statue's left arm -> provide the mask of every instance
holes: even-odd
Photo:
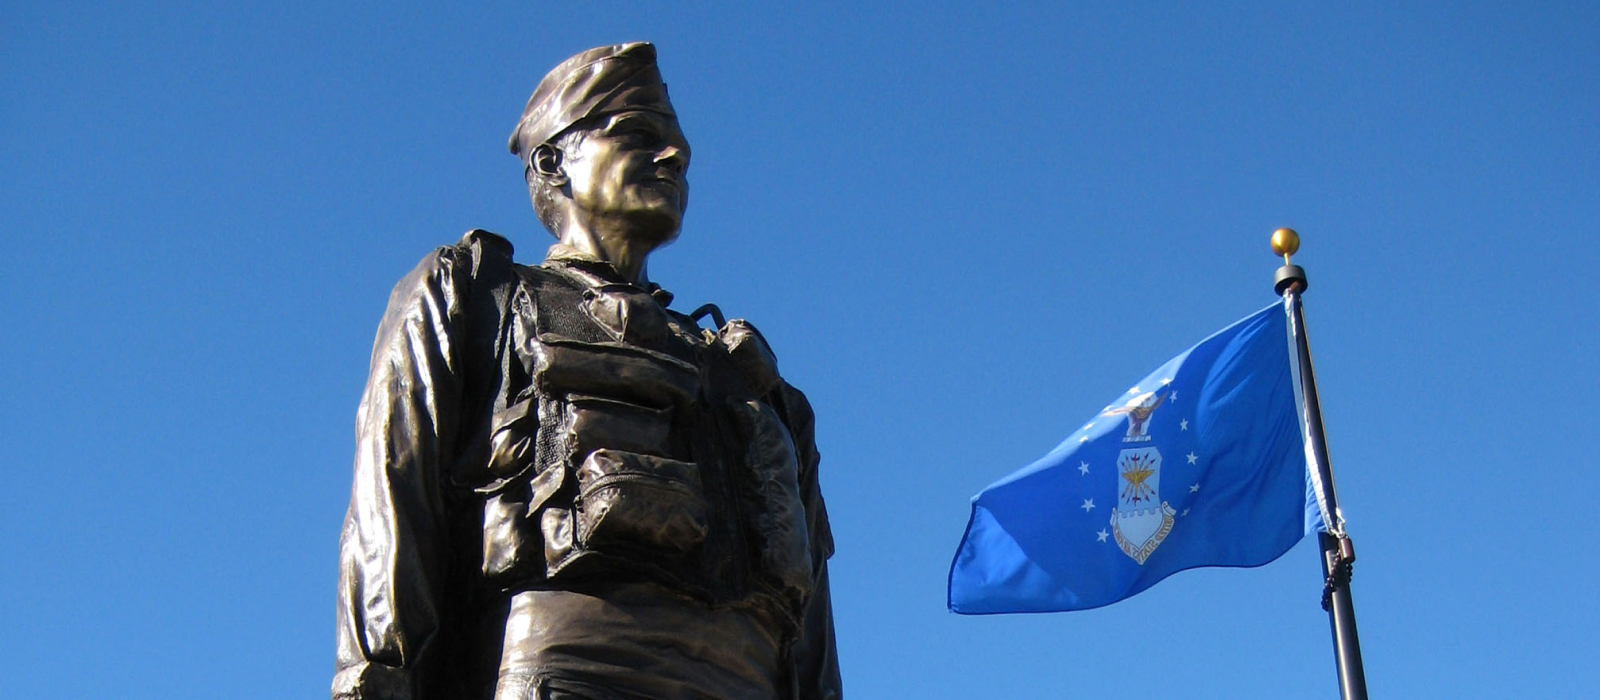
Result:
[[[799,466],[799,482],[809,530],[814,579],[812,591],[803,611],[801,633],[792,655],[792,670],[797,700],[837,700],[842,697],[841,680],[836,649],[827,564],[835,548],[818,479],[819,456],[814,437],[814,415],[805,395],[784,382],[774,392],[794,440]]]

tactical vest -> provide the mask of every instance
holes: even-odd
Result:
[[[512,297],[507,343],[506,382],[521,387],[492,418],[488,483],[476,489],[484,496],[482,573],[501,588],[582,586],[596,581],[651,580],[712,604],[755,602],[792,622],[811,591],[813,575],[806,514],[800,495],[796,451],[788,428],[769,402],[781,384],[765,341],[744,321],[727,322],[718,332],[704,331],[688,317],[668,310],[638,286],[609,281],[578,266],[558,263],[538,267],[516,266],[518,285]]]

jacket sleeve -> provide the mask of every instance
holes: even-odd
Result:
[[[358,411],[352,495],[341,535],[337,622],[337,661],[331,695],[337,700],[413,700],[431,669],[440,663],[436,641],[441,624],[439,599],[445,526],[441,488],[442,470],[453,451],[462,392],[459,360],[461,337],[456,330],[463,287],[471,277],[456,248],[441,248],[418,265],[393,291],[374,344],[368,381]]]
[[[834,544],[818,479],[819,456],[814,436],[814,415],[808,401],[801,392],[786,383],[781,383],[777,390],[787,423],[793,436],[800,468],[799,483],[808,523],[815,581],[802,615],[802,628],[792,654],[795,697],[799,700],[841,700],[842,685],[836,649],[827,564],[834,550]]]

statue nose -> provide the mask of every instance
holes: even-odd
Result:
[[[667,146],[658,153],[655,162],[670,169],[675,176],[680,176],[685,172],[687,160],[683,153],[682,149],[675,146]]]

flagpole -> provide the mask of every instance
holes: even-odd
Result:
[[[1305,429],[1308,458],[1314,471],[1314,487],[1328,530],[1318,533],[1325,584],[1321,606],[1329,613],[1342,700],[1366,700],[1367,693],[1350,584],[1355,557],[1353,545],[1345,532],[1335,490],[1300,299],[1307,286],[1304,269],[1290,262],[1290,256],[1298,250],[1299,237],[1292,229],[1283,228],[1274,232],[1271,242],[1275,253],[1282,256],[1285,264],[1275,274],[1275,290],[1286,300],[1297,364],[1298,401]]]

